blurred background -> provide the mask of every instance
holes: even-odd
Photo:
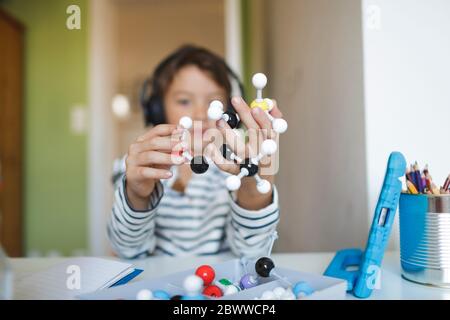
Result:
[[[277,177],[281,206],[280,237],[275,246],[277,252],[326,251],[364,246],[390,151],[402,151],[409,162],[428,163],[435,179],[440,183],[450,171],[449,127],[450,107],[450,2],[446,0],[68,0],[0,0],[0,242],[10,256],[107,255],[111,253],[106,236],[106,225],[112,202],[111,174],[115,159],[124,155],[128,146],[145,129],[137,95],[144,80],[162,58],[182,44],[191,43],[207,47],[224,57],[244,81],[249,101],[255,95],[250,80],[254,72],[265,72],[270,80],[264,94],[276,98],[289,124],[289,130],[280,139],[280,171]],[[390,247],[398,246],[396,229]]]

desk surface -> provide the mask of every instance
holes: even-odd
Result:
[[[373,292],[371,299],[450,299],[450,289],[438,288],[416,284],[403,279],[400,275],[400,264],[398,252],[387,252],[383,262],[381,278],[381,288]],[[196,267],[202,264],[211,264],[225,261],[234,258],[231,254],[223,254],[223,255],[203,257],[177,258],[167,257],[154,257],[141,260],[135,260],[131,261],[136,267],[145,270],[134,281],[145,279],[153,278]],[[334,253],[294,253],[284,254],[273,254],[272,258],[278,266],[318,274],[322,274],[333,257]],[[11,263],[16,277],[19,278],[29,273],[42,270],[67,258],[12,258]],[[347,299],[355,299],[352,295],[347,295]]]

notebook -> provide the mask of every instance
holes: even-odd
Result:
[[[17,280],[14,287],[14,299],[29,300],[58,300],[62,299],[67,300],[75,299],[78,295],[103,289],[128,282],[143,270],[133,268],[131,264],[118,261],[91,257],[82,257],[70,259],[39,272],[27,275]]]

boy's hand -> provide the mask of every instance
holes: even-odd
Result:
[[[226,142],[237,155],[242,159],[249,158],[256,156],[260,150],[261,143],[266,139],[272,139],[277,141],[279,135],[273,130],[271,122],[263,110],[259,108],[251,109],[241,97],[233,97],[232,103],[242,122],[247,128],[248,144],[244,145],[243,139],[236,139],[236,135],[227,124],[224,120],[218,121],[218,128],[222,133]],[[256,188],[256,180],[252,177],[247,177],[242,179],[242,183],[241,187],[238,191],[238,203],[243,207],[250,210],[255,210],[260,209],[270,204],[272,197],[272,192],[265,194],[260,194]],[[225,159],[221,155],[217,150],[209,151],[213,154],[212,158],[220,169],[233,174],[240,173],[239,165]],[[259,166],[261,173],[261,168],[267,168],[274,164],[275,156],[266,156],[261,159]],[[275,100],[273,100],[274,105],[271,114],[274,118],[282,118],[282,113],[278,108]],[[265,175],[261,175],[262,178],[267,180],[272,184],[274,181],[275,172]]]
[[[162,124],[152,128],[130,145],[126,159],[126,190],[127,196],[134,210],[145,210],[148,208],[149,198],[155,187],[156,182],[161,179],[169,179],[172,175],[170,168],[173,165],[181,165],[185,160],[180,154],[184,147],[180,142],[181,130],[176,125]]]

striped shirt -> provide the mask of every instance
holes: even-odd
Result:
[[[234,254],[251,258],[268,254],[275,235],[279,217],[278,194],[275,186],[273,186],[273,196],[271,205],[259,210],[248,210],[241,207],[235,201],[235,194],[228,191],[225,185],[225,180],[228,174],[221,171],[213,163],[205,174],[199,175],[194,174],[183,192],[179,192],[171,188],[177,177],[178,171],[176,166],[172,168],[173,176],[169,179],[158,182],[149,198],[148,209],[143,211],[135,210],[130,206],[126,193],[125,160],[121,159],[122,163],[115,171],[115,187],[114,202],[107,228],[108,236],[113,249],[119,257],[130,259],[148,256],[153,254],[158,255],[183,256],[194,255],[209,255],[231,250]]]

